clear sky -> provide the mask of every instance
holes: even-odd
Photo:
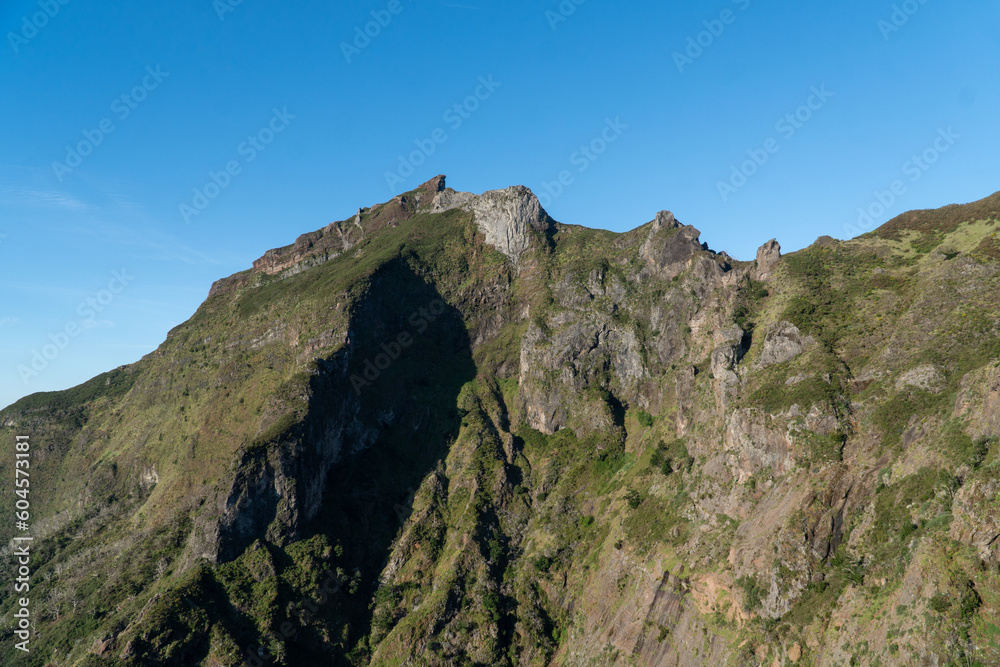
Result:
[[[213,280],[249,267],[264,251],[444,173],[456,189],[478,192],[521,183],[533,188],[556,220],[623,231],[653,219],[660,208],[697,227],[711,247],[748,260],[762,242],[776,236],[787,252],[804,247],[823,234],[845,239],[860,232],[858,208],[870,209],[876,225],[905,210],[976,200],[999,189],[1000,7],[994,0],[845,0],[820,4],[734,0],[611,3],[597,0],[376,0],[356,1],[178,0],[168,3],[94,3],[81,0],[7,0],[0,13],[0,407],[28,393],[69,387],[151,351],[199,306]],[[50,355],[37,375],[24,373],[36,352]]]

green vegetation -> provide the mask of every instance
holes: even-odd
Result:
[[[669,475],[676,471],[690,471],[694,464],[694,458],[689,454],[684,439],[675,439],[668,444],[660,440],[650,458],[650,466],[665,475]]]
[[[657,544],[666,543],[680,546],[687,538],[688,532],[687,521],[681,516],[681,511],[689,501],[686,493],[678,492],[669,501],[652,495],[642,498],[640,502],[623,522],[623,528],[629,545],[641,554],[649,553]]]
[[[767,595],[767,589],[752,575],[744,575],[735,582],[743,591],[743,608],[749,613],[757,612],[761,607]]]
[[[516,267],[489,245],[467,211],[420,212],[417,191],[364,213],[350,250],[317,231],[278,255],[305,252],[303,263],[278,275],[245,271],[216,293],[151,356],[66,391],[29,396],[0,414],[5,439],[26,431],[32,438],[33,517],[39,526],[34,551],[37,646],[24,665],[248,664],[403,665],[530,665],[611,660],[617,647],[625,655],[770,664],[799,644],[801,665],[835,661],[828,646],[856,664],[894,664],[933,655],[950,664],[990,664],[1000,647],[1000,631],[988,615],[1000,605],[1000,580],[990,547],[977,542],[998,511],[991,484],[998,463],[994,384],[1000,352],[1000,279],[997,275],[996,197],[966,207],[910,214],[857,241],[822,240],[781,260],[774,280],[752,281],[742,261],[721,277],[723,258],[703,251],[662,273],[646,248],[649,227],[624,234],[561,225],[529,234],[531,247]],[[758,365],[766,327],[785,319],[819,342],[782,364]],[[729,342],[730,316],[745,333],[734,386],[711,377],[711,351]],[[926,390],[898,381],[919,366],[928,366]],[[670,229],[655,239],[667,257],[683,236]],[[15,603],[10,587],[0,590],[0,614],[9,614]],[[642,650],[627,643],[642,622]],[[10,632],[0,638],[0,649],[12,655]],[[0,475],[12,477],[9,460],[0,460]],[[14,511],[9,493],[0,510]]]
[[[136,379],[135,372],[128,369],[117,369],[107,373],[101,374],[78,386],[64,391],[37,393],[26,397],[17,402],[11,409],[22,411],[30,411],[43,410],[56,412],[82,408],[85,404],[103,398],[110,400],[121,397],[131,389]]]
[[[752,280],[748,275],[740,284],[734,308],[734,321],[744,331],[752,332],[756,326],[756,320],[763,300],[770,295],[764,283]]]
[[[637,420],[641,426],[648,428],[653,426],[654,422],[654,418],[647,412],[642,410],[636,411],[636,416]]]

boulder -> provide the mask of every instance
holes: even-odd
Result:
[[[765,337],[764,345],[759,364],[762,367],[789,361],[800,355],[809,347],[815,344],[815,339],[801,334],[797,327],[785,320],[774,324]]]

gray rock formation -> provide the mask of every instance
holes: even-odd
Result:
[[[711,354],[711,372],[717,383],[716,397],[719,408],[725,412],[738,393],[739,385],[739,377],[734,369],[745,352],[742,347],[744,333],[741,329],[734,327],[721,332],[722,345],[716,348]]]
[[[936,393],[940,392],[943,379],[941,372],[934,365],[923,365],[912,369],[901,376],[897,381],[895,385],[897,390],[902,390],[909,387],[912,387]]]
[[[815,344],[815,339],[801,334],[797,327],[786,321],[781,321],[772,326],[771,330],[766,335],[759,365],[762,367],[789,361],[800,355],[809,347]]]
[[[781,258],[781,248],[779,243],[774,238],[760,247],[757,252],[756,263],[751,277],[756,280],[765,281],[771,277]]]
[[[994,508],[996,499],[1000,493],[1000,482],[996,479],[975,480],[964,487],[956,494],[953,510],[955,518],[950,530],[950,536],[957,541],[967,544],[975,548],[980,559],[991,564],[1000,563],[1000,520]]]
[[[672,213],[661,210],[652,224],[646,241],[640,249],[640,257],[646,262],[649,272],[656,277],[670,279],[679,274],[687,267],[688,260],[705,249],[699,239],[700,231],[691,226],[684,226],[677,222]]]
[[[525,186],[515,186],[501,190],[489,191],[478,196],[471,193],[457,191],[444,187],[444,177],[438,177],[440,181],[435,181],[437,190],[429,208],[431,213],[439,213],[458,208],[470,210],[479,229],[486,236],[486,243],[497,249],[517,265],[521,257],[530,248],[531,232],[545,233],[552,223],[536,196]]]
[[[477,198],[475,194],[466,192],[458,192],[449,188],[437,193],[432,202],[430,209],[430,213],[441,213],[452,209],[465,207]]]
[[[726,448],[734,457],[734,469],[746,477],[764,469],[769,469],[775,476],[783,474],[795,466],[794,456],[786,432],[780,419],[753,409],[739,409],[732,415],[726,433]]]
[[[531,232],[544,233],[550,224],[550,219],[537,198],[529,189],[523,186],[517,186],[501,190],[489,191],[469,202],[464,208],[471,210],[478,228],[486,236],[486,242],[508,257],[516,265],[530,246]]]

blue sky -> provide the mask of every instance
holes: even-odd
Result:
[[[11,0],[0,5],[0,326],[0,407],[34,391],[65,388],[148,353],[197,308],[214,280],[246,268],[265,251],[445,172],[454,188],[477,192],[523,183],[533,189],[559,221],[624,231],[651,220],[661,208],[698,227],[711,247],[748,260],[761,243],[776,236],[787,252],[804,247],[821,235],[846,238],[858,232],[859,208],[874,210],[873,225],[906,210],[975,200],[998,190],[1000,8],[993,0],[807,3],[722,0],[683,3],[532,0],[515,4],[488,0],[376,0],[360,2],[194,0],[121,6],[70,0]],[[17,372],[46,350],[52,358],[36,376]]]

